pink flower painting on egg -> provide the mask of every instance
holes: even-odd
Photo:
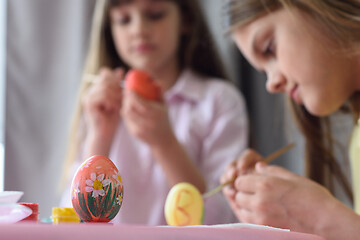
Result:
[[[114,218],[120,209],[123,199],[123,191],[124,187],[118,170],[112,161],[105,156],[101,155],[97,155],[91,157],[82,164],[77,171],[74,177],[72,185],[72,200],[73,208],[81,219],[86,222],[107,222]]]

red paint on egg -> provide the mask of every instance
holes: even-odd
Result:
[[[141,96],[147,99],[156,101],[160,100],[160,88],[156,85],[154,81],[146,72],[140,70],[132,69],[134,70],[129,70],[125,77],[125,86],[126,88],[134,91]]]

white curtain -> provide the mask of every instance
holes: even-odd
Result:
[[[5,64],[6,58],[5,60],[6,52],[6,41],[5,43],[6,37],[6,0],[0,0],[0,192],[4,190],[4,169],[5,165],[4,160],[4,136],[5,104],[5,83],[6,73]]]
[[[24,195],[20,201],[33,202],[39,203],[40,217],[44,218],[51,216],[51,208],[57,206],[59,200],[56,194],[65,152],[65,145],[67,140],[70,118],[73,109],[86,50],[88,46],[88,39],[91,22],[94,0],[9,0],[7,11],[7,50],[6,109],[5,152],[5,190],[17,190],[24,191]]]
[[[220,56],[224,64],[225,69],[229,75],[232,81],[239,85],[239,67],[237,59],[239,55],[239,51],[233,42],[230,36],[225,34],[222,19],[222,0],[201,0],[200,3],[203,9],[204,14],[207,20],[209,28],[213,34],[214,39],[220,54]]]

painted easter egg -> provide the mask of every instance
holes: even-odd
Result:
[[[164,209],[166,221],[167,221],[168,225],[175,226],[200,225],[203,223],[204,211],[204,204],[202,196],[196,187],[189,183],[183,182],[177,184],[172,187],[167,196]]]
[[[154,81],[146,72],[140,70],[136,70],[135,69],[128,71],[128,72],[125,77],[125,86],[126,88],[134,91],[141,96],[147,99],[151,100],[155,100],[155,101],[160,99],[160,88],[156,85]]]
[[[121,177],[117,168],[111,160],[105,156],[101,155],[95,155],[86,160],[78,169],[73,178],[71,189],[71,196],[73,208],[78,215],[80,219],[86,222],[108,222],[114,218],[119,211],[122,205],[124,189],[123,183]]]

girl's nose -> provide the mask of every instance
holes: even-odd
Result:
[[[147,19],[141,14],[137,14],[135,18],[134,19],[133,23],[131,27],[132,33],[135,35],[141,35],[146,33],[149,27],[148,24],[149,26]]]
[[[266,87],[268,92],[273,93],[285,92],[286,83],[286,79],[284,75],[283,75],[278,71],[272,71],[268,73],[267,74],[267,78]]]

